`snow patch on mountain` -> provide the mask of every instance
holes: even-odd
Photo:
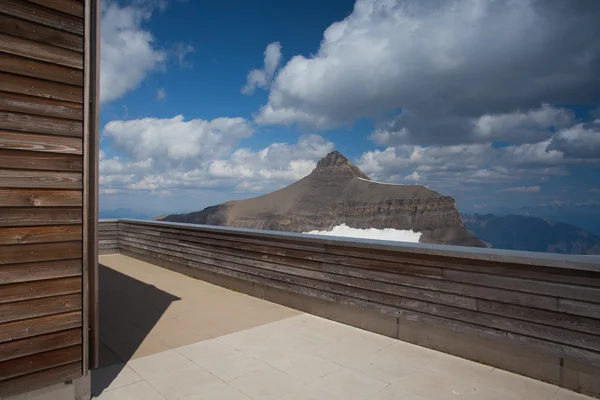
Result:
[[[399,230],[390,228],[378,229],[373,228],[365,229],[352,228],[347,226],[346,224],[341,224],[328,231],[320,231],[316,230],[308,232],[302,232],[306,234],[314,234],[331,236],[346,237],[381,240],[387,240],[405,242],[418,243],[421,236],[421,232],[415,232],[411,230]]]
[[[356,177],[359,179],[367,182],[379,184],[385,185],[398,186],[406,186],[407,184],[394,183],[382,182],[376,181],[369,179],[365,179],[360,177]]]

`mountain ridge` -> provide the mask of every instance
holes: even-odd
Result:
[[[544,252],[564,254],[600,254],[600,236],[587,232],[572,224],[554,221],[549,219],[513,214],[502,216],[491,214],[460,214],[466,227],[478,237],[493,248]]]
[[[249,199],[230,201],[187,214],[175,214],[166,216],[163,221],[181,222],[294,232],[327,231],[344,223],[350,227],[359,229],[374,228],[378,229],[389,228],[422,232],[420,242],[486,247],[484,243],[466,230],[456,207],[454,199],[419,185],[395,185],[375,182],[339,152],[334,151],[319,161],[315,169],[307,176],[279,190]]]

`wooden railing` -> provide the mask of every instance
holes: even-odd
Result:
[[[332,319],[546,381],[589,394],[600,396],[600,256],[564,256],[536,253],[445,246],[331,238],[308,235],[148,221],[119,220],[100,223],[100,251],[104,254],[117,251],[173,270]]]

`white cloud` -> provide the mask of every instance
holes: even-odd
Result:
[[[571,110],[543,104],[539,107],[523,112],[518,110],[506,113],[486,114],[474,118],[466,117],[456,117],[443,116],[438,119],[426,121],[420,121],[418,116],[408,112],[402,114],[384,127],[377,128],[368,138],[381,146],[390,146],[420,142],[428,142],[429,138],[423,138],[416,135],[407,126],[411,126],[415,132],[423,131],[432,132],[447,130],[448,138],[437,140],[443,143],[458,142],[485,142],[498,141],[516,143],[534,143],[550,138],[556,129],[564,128],[574,123],[575,116]],[[420,125],[417,129],[415,124]]]
[[[169,119],[147,118],[125,121],[111,121],[105,125],[103,134],[112,140],[116,148],[126,152],[132,159],[139,160],[151,158],[160,163],[178,164],[188,161],[196,163],[228,155],[238,144],[240,140],[251,136],[253,129],[244,118],[217,118],[209,121],[198,119],[186,121],[181,114]]]
[[[281,68],[272,84],[269,99],[255,120],[264,124],[300,124],[312,128],[326,129],[348,124],[361,117],[383,118],[383,113],[401,109],[401,116],[391,129],[383,129],[373,134],[373,138],[383,144],[391,144],[384,136],[409,136],[403,143],[450,144],[493,140],[506,134],[520,140],[509,127],[516,126],[531,134],[530,142],[542,140],[544,127],[561,126],[569,113],[541,104],[589,104],[600,88],[600,75],[595,72],[600,56],[600,27],[596,20],[600,3],[592,2],[583,7],[577,2],[547,4],[533,0],[509,1],[468,0],[447,2],[376,0],[357,0],[351,16],[328,27],[316,55],[308,57],[297,55]]]
[[[565,163],[565,158],[563,153],[549,148],[553,140],[549,139],[541,142],[529,144],[513,145],[503,148],[497,152],[501,164],[506,166],[511,165],[559,165]]]
[[[417,182],[420,180],[421,180],[421,175],[419,175],[419,173],[415,171],[412,172],[412,173],[404,177],[404,180],[408,181],[412,181]]]
[[[373,141],[377,144],[381,146],[386,146],[398,144],[404,144],[407,140],[409,138],[410,134],[407,128],[402,128],[396,131],[392,130],[383,129],[379,128],[374,131],[368,138]]]
[[[228,159],[211,161],[208,170],[211,176],[218,178],[237,178],[246,180],[265,181],[271,180],[275,183],[283,181],[290,182],[300,179],[309,174],[316,166],[317,161],[333,150],[334,144],[315,134],[300,136],[296,144],[274,143],[263,149],[256,152],[243,148],[236,150]],[[269,182],[261,182],[263,188]],[[249,188],[244,185],[239,188]]]
[[[377,179],[395,182],[407,182],[414,181],[418,173],[418,182],[430,184],[435,188],[446,190],[453,190],[473,184],[511,182],[530,179],[545,182],[552,176],[568,175],[568,166],[577,164],[600,165],[600,124],[576,124],[570,127],[563,127],[547,138],[538,142],[495,146],[491,143],[476,143],[460,145],[444,145],[422,146],[405,144],[387,147],[383,150],[366,151],[358,160],[358,165],[368,174]],[[537,120],[535,123],[561,125],[572,119],[569,113],[549,107],[543,107],[537,112],[510,116],[504,115],[485,122],[487,132],[491,132],[501,126],[515,126],[526,121]],[[382,133],[378,132],[378,139],[382,138]]]
[[[150,19],[152,12],[151,5],[137,2],[123,7],[116,2],[103,3],[101,19],[101,33],[100,102],[106,102],[118,99],[126,93],[137,88],[148,74],[162,67],[167,58],[167,53],[156,45],[153,35],[147,30],[143,28],[143,23]]]
[[[463,171],[476,171],[485,165],[495,151],[490,144],[474,144],[472,145],[444,146],[432,146],[426,147],[422,146],[406,145],[394,147],[389,147],[382,151],[376,150],[363,153],[358,161],[358,165],[365,173],[384,178],[395,174],[418,173],[420,178],[438,172],[445,172],[449,173]],[[414,176],[408,175],[405,180],[414,180]]]
[[[536,193],[541,191],[541,190],[540,186],[530,186],[526,187],[524,186],[520,186],[518,187],[511,187],[498,190],[498,192],[504,192],[525,193]]]
[[[565,156],[573,158],[592,159],[600,159],[600,124],[596,123],[590,124],[585,124],[581,123],[558,132],[555,136],[549,148],[561,151]]]
[[[166,90],[163,88],[159,88],[157,91],[156,96],[156,100],[160,101],[164,101],[166,99],[167,93],[166,95]]]
[[[587,190],[590,192],[593,193],[600,193],[600,189],[598,188],[591,188]]]
[[[530,145],[519,145],[497,148],[488,143],[453,146],[421,146],[405,145],[365,152],[357,161],[358,166],[372,178],[392,182],[426,184],[443,193],[470,187],[474,184],[511,182],[539,177],[562,175],[566,173],[561,163],[553,164],[550,160],[555,156],[555,152],[544,153],[547,143],[538,146],[533,151]],[[563,155],[557,152],[560,160]]]
[[[256,87],[267,89],[271,83],[275,73],[275,71],[279,64],[281,59],[281,46],[279,42],[275,42],[268,45],[264,53],[264,65],[262,69],[255,69],[249,72],[246,85],[240,90],[244,94],[252,94]]]
[[[194,120],[186,122],[179,116],[168,120],[148,119],[129,121],[113,121],[106,125],[104,133],[115,142],[115,147],[126,154],[126,159],[110,157],[103,153],[100,163],[101,183],[103,190],[135,191],[144,190],[158,191],[179,188],[201,189],[206,188],[245,192],[265,192],[277,189],[309,174],[316,167],[316,161],[334,149],[334,145],[319,135],[302,135],[295,144],[275,143],[257,151],[246,148],[233,149],[241,139],[252,131],[243,119],[219,119],[210,121]]]
[[[345,223],[332,228],[330,231],[317,231],[303,232],[306,234],[312,234],[330,236],[346,237],[367,239],[380,240],[385,240],[405,242],[418,243],[422,233],[408,230],[400,230],[388,228],[380,229],[371,228],[367,229],[361,229],[348,227]]]
[[[543,104],[539,109],[535,109],[525,112],[518,111],[502,114],[485,114],[474,120],[474,132],[475,136],[485,141],[500,140],[515,142],[543,140],[549,136],[548,128],[560,128],[570,125],[574,119],[573,113],[569,110],[562,108],[553,107],[547,104]]]
[[[100,194],[105,194],[109,195],[114,194],[112,195],[122,193],[122,190],[118,189],[114,189],[109,188],[105,189],[100,189]]]

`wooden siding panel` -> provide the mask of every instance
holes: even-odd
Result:
[[[0,343],[0,362],[12,359],[31,355],[50,350],[53,350],[80,344],[82,337],[82,330],[78,328],[67,330],[25,339],[15,340],[8,342]]]
[[[17,37],[0,33],[0,51],[6,53],[54,64],[62,65],[68,67],[79,69],[83,69],[83,60],[80,53],[59,47],[31,40]]]
[[[567,285],[555,283],[516,278],[485,274],[476,272],[471,272],[451,270],[444,270],[444,277],[452,281],[467,282],[479,285],[532,293],[548,295],[556,297],[575,299],[600,303],[600,288],[587,287],[580,285]]]
[[[76,345],[60,349],[52,350],[32,355],[5,361],[0,363],[0,381],[24,375],[58,366],[72,363],[81,360],[83,347]]]
[[[72,294],[68,295],[47,298],[24,301],[6,304],[0,304],[0,323],[4,323],[9,322],[39,317],[76,311],[80,311],[82,298],[81,294]]]
[[[0,109],[2,110],[41,116],[52,117],[82,121],[82,106],[79,104],[30,96],[6,92],[0,92]]]
[[[76,207],[82,205],[81,191],[71,190],[51,190],[29,189],[0,189],[0,207]],[[9,226],[9,221],[23,221],[23,225],[30,225],[32,224],[23,217],[11,218],[7,217],[4,225],[0,216],[0,226]],[[23,214],[30,210],[21,209],[20,213]],[[44,222],[43,217],[39,217],[36,221]],[[72,217],[69,217],[68,221],[72,221]],[[60,223],[58,220],[52,222]]]
[[[79,18],[84,18],[83,6],[83,2],[74,0],[27,0],[30,2],[38,4],[51,9],[69,14]],[[80,47],[83,48],[83,45]]]
[[[43,243],[16,245],[12,245],[0,246],[0,265],[16,263],[25,263],[43,261],[63,260],[70,259],[78,259],[82,257],[82,246],[81,242],[61,242],[59,243]]]
[[[582,301],[578,301],[565,299],[559,299],[559,310],[563,312],[584,316],[594,318],[600,319],[600,304],[595,304]]]
[[[59,100],[77,103],[82,103],[82,97],[83,93],[81,87],[43,80],[30,77],[0,72],[0,90],[8,92]]]
[[[184,226],[154,225],[130,223],[124,220],[119,223],[127,229],[142,230],[153,235],[160,236],[171,234],[200,238],[208,244],[217,244],[223,240],[230,242],[225,247],[230,247],[247,249],[252,247],[269,249],[269,253],[334,264],[345,265],[358,268],[367,268],[387,271],[394,274],[415,275],[441,279],[442,268],[463,270],[472,272],[476,270],[483,273],[538,280],[552,281],[560,283],[572,283],[578,285],[600,287],[600,274],[588,271],[539,267],[532,264],[523,269],[522,264],[481,262],[477,260],[467,259],[455,259],[448,257],[418,257],[411,253],[379,251],[375,252],[355,247],[350,248],[336,245],[318,245],[304,241],[294,243],[289,240],[284,241],[269,237],[266,242],[250,235],[244,236],[237,233],[227,233],[211,231]],[[347,260],[353,260],[351,265]]]
[[[19,131],[33,133],[38,133],[65,136],[82,137],[82,123],[79,121],[34,115],[0,111],[0,130]]]
[[[83,76],[81,70],[75,69],[53,64],[49,64],[34,60],[4,53],[0,53],[0,71],[8,73],[2,76],[9,78],[15,79],[16,76],[23,76],[75,86],[83,86]],[[32,93],[30,94],[45,97],[52,97],[53,92],[49,91],[52,87],[49,85],[42,86],[41,90],[35,91],[28,86],[19,89],[13,85],[2,84],[1,88],[10,88],[14,91],[25,94]],[[21,82],[28,82],[22,79]],[[58,97],[55,94],[54,98]]]
[[[42,25],[66,31],[80,35],[83,35],[83,20],[73,15],[67,14],[42,6],[22,0],[0,0],[0,9],[3,13]]]
[[[59,189],[82,189],[82,173],[39,171],[9,170],[0,170],[0,185],[5,188],[36,188]]]
[[[88,324],[87,301],[88,278],[83,269],[89,264],[85,232],[88,224],[88,189],[83,190],[89,179],[88,157],[83,156],[91,138],[84,135],[90,103],[98,100],[86,97],[84,105],[84,77],[89,75],[89,57],[84,57],[84,47],[95,41],[88,32],[84,38],[84,13],[92,3],[99,7],[99,0],[88,3],[72,0],[0,0],[0,397],[75,378],[87,369]],[[86,81],[86,86],[98,84]]]
[[[46,243],[70,241],[76,241],[81,239],[82,233],[82,229],[81,225],[52,225],[48,226],[25,227],[7,228],[0,228],[0,245],[20,244],[39,243]]]
[[[73,259],[71,260],[63,260],[44,262],[24,263],[20,264],[6,265],[0,267],[0,285],[13,283],[37,281],[75,276],[81,276],[81,259]]]
[[[72,171],[82,171],[82,162],[81,157],[75,155],[35,152],[27,152],[15,150],[6,150],[0,149],[0,168],[28,170]]]
[[[82,367],[81,362],[75,362],[69,364],[41,371],[7,380],[0,381],[0,396],[9,396],[19,394],[23,392],[30,391],[77,378],[82,375]]]
[[[77,293],[81,292],[82,284],[81,277],[68,277],[68,278],[45,280],[34,282],[13,283],[5,285],[0,285],[0,304],[9,303],[26,300],[61,295]]]
[[[491,314],[506,316],[517,319],[539,323],[551,326],[555,326],[578,331],[590,333],[596,335],[600,335],[600,319],[595,319],[563,312],[557,312],[548,311],[530,307],[526,307],[494,301],[477,299],[477,310]],[[560,299],[559,301],[559,311],[560,311]]]
[[[442,269],[438,267],[421,266],[395,261],[382,261],[375,259],[338,254],[333,254],[326,252],[324,246],[313,246],[305,244],[301,245],[274,240],[265,241],[249,237],[243,237],[224,234],[213,234],[201,232],[189,232],[184,230],[180,231],[163,227],[151,228],[142,225],[136,226],[123,222],[123,230],[143,231],[144,233],[170,237],[181,235],[185,236],[186,240],[204,243],[217,246],[221,245],[229,248],[253,251],[290,257],[319,262],[343,265],[357,268],[374,269],[434,278],[442,278]]]
[[[424,276],[426,272],[418,268],[403,268],[394,273],[390,273],[388,264],[383,264],[380,271],[360,267],[365,262],[348,257],[343,260],[343,264],[333,262],[334,260],[317,253],[305,253],[294,250],[283,250],[268,246],[249,245],[229,242],[225,237],[220,240],[199,238],[168,233],[161,236],[161,241],[175,240],[204,249],[209,248],[216,252],[221,252],[239,256],[270,260],[281,260],[282,256],[287,264],[331,272],[341,275],[346,275],[386,282],[390,282],[416,288],[437,291],[448,294],[446,296],[459,295],[477,298],[492,299],[514,304],[556,310],[558,299],[546,296],[525,295],[518,292],[500,289],[489,288],[476,285],[463,284],[437,279],[437,275],[430,273],[430,276]],[[125,238],[132,234],[131,228],[124,223],[119,233]],[[152,236],[146,236],[150,231],[133,231],[133,236],[137,235],[151,240]],[[330,262],[317,262],[313,260],[326,260]],[[407,275],[412,272],[418,276]],[[237,249],[248,249],[242,251]]]
[[[63,208],[37,207],[39,208],[14,208],[10,209],[4,208],[0,208],[0,227],[36,226],[57,225],[77,224],[78,225],[82,223],[82,212],[81,208],[71,208],[67,207]]]
[[[6,131],[0,130],[0,148],[17,150],[43,152],[66,154],[71,154],[82,155],[82,141],[78,138],[44,135],[40,135]]]
[[[48,316],[0,324],[0,343],[10,341],[51,333],[68,329],[76,328],[82,326],[82,316],[80,311],[66,313]]]
[[[11,17],[6,15],[0,14],[0,32],[12,35],[16,37],[28,39],[80,52],[83,47],[83,37],[78,35],[37,24],[17,18]]]

